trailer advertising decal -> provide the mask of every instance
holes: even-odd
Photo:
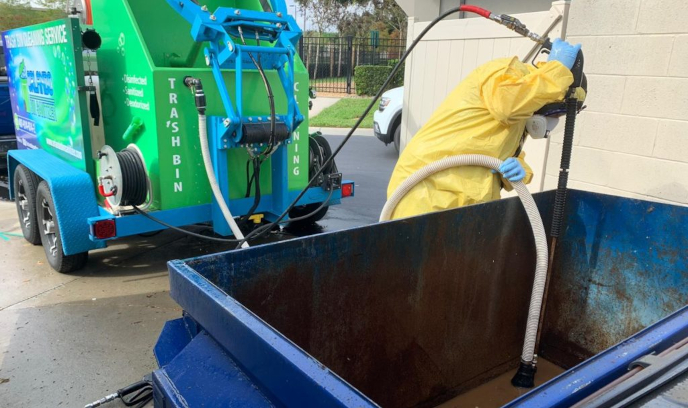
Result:
[[[87,161],[90,161],[90,146],[85,146],[88,142],[88,126],[81,114],[85,105],[85,96],[77,90],[84,82],[81,46],[75,53],[74,36],[80,33],[78,22],[71,19],[64,19],[33,26],[10,30],[2,33],[2,42],[4,47],[17,142],[20,149],[43,149],[82,170],[87,170]]]

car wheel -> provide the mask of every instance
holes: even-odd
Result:
[[[64,255],[62,240],[56,214],[54,203],[50,189],[46,181],[42,181],[39,185],[36,194],[36,201],[37,217],[41,239],[48,262],[52,268],[61,273],[67,273],[75,271],[84,267],[88,259],[88,252],[84,252],[71,255]]]
[[[30,243],[34,245],[39,245],[41,241],[36,213],[36,193],[39,180],[36,174],[21,164],[17,166],[14,175],[14,184],[15,202],[19,220],[24,238]]]
[[[396,128],[394,134],[394,144],[395,148],[398,153],[400,152],[400,138],[401,128],[401,124],[398,124]]]

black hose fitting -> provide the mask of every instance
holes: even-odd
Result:
[[[512,379],[511,382],[514,387],[525,388],[534,388],[534,378],[537,371],[536,365],[532,362],[529,363],[521,361],[520,365],[515,375]]]
[[[190,88],[195,98],[195,105],[200,115],[205,115],[207,104],[206,97],[203,88],[202,82],[200,79],[186,76],[183,81],[185,86]]]

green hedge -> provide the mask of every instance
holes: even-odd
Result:
[[[366,95],[370,96],[375,95],[384,82],[391,73],[393,68],[393,63],[392,66],[364,66],[364,65],[356,67],[354,75],[356,87],[356,91],[358,95]],[[395,88],[403,85],[404,73],[403,65],[393,79],[388,88],[389,89]]]

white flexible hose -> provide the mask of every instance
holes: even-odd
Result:
[[[535,238],[536,254],[536,264],[535,275],[528,316],[525,339],[522,354],[522,362],[533,363],[534,357],[536,340],[548,266],[548,253],[547,240],[543,223],[536,205],[526,186],[521,181],[511,183],[518,195],[526,211]],[[396,190],[385,204],[380,217],[380,221],[388,221],[399,203],[413,187],[428,177],[436,173],[450,168],[462,166],[483,166],[498,171],[502,161],[496,158],[483,155],[470,154],[447,157],[424,167],[405,180]]]
[[[206,115],[199,115],[199,136],[203,159],[209,183],[213,194],[218,204],[225,219],[237,240],[243,240],[244,236],[231,213],[225,201],[215,176],[207,138],[207,128]],[[245,248],[249,247],[248,242],[243,242],[241,246]]]

